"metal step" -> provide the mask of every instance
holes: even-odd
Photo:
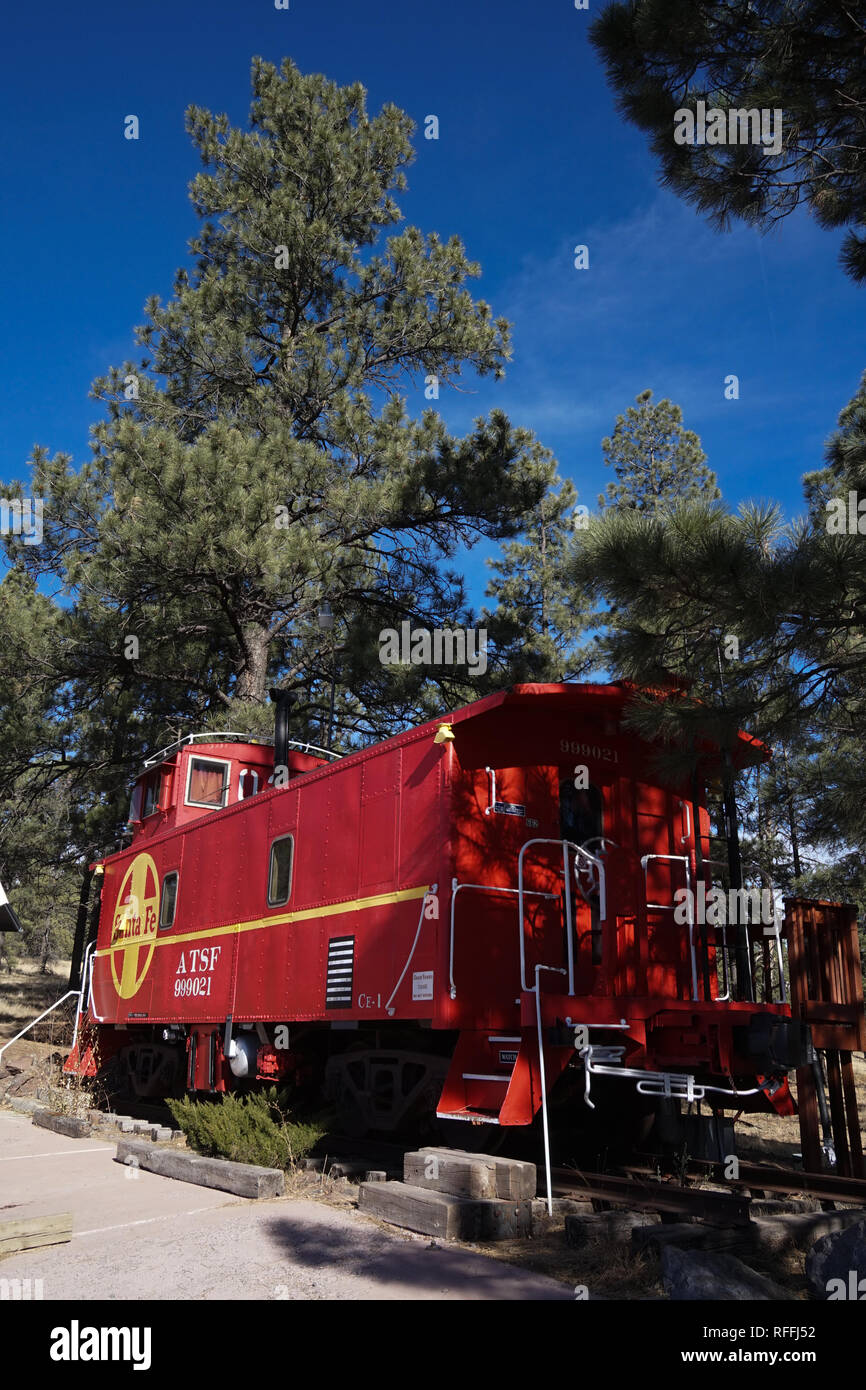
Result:
[[[466,1109],[453,1112],[436,1111],[436,1117],[441,1119],[461,1121],[472,1121],[499,1126],[499,1119],[489,1112]]]

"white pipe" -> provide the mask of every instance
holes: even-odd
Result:
[[[438,884],[433,883],[422,898],[420,914],[415,936],[402,972],[385,1006],[385,1011],[391,1016],[394,1011],[391,1007],[392,1002],[400,988],[414,954],[423,924],[425,908],[429,897],[437,892]]]
[[[573,996],[575,992],[574,965],[574,946],[573,942],[574,930],[572,915],[572,905],[571,888],[568,864],[568,847],[567,842],[563,841],[563,870],[565,881],[566,939],[567,953],[568,995]]]
[[[547,1190],[548,1215],[552,1217],[552,1179],[550,1155],[546,1081],[541,1012],[539,971],[546,970],[552,973],[566,973],[564,969],[538,964],[535,968],[535,987],[540,1079],[542,1108],[543,1134]]]

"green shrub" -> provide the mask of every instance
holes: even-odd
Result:
[[[326,1131],[315,1122],[305,1123],[292,1122],[280,1108],[275,1087],[266,1092],[240,1097],[228,1092],[218,1101],[169,1100],[168,1104],[176,1122],[185,1134],[191,1147],[203,1154],[266,1167],[285,1169],[297,1163],[306,1156]]]

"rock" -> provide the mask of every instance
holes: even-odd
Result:
[[[820,1237],[842,1231],[864,1219],[864,1212],[860,1209],[852,1209],[790,1215],[783,1213],[768,1217],[759,1217],[743,1227],[724,1229],[700,1223],[691,1224],[673,1223],[646,1229],[638,1228],[632,1232],[632,1244],[637,1250],[650,1246],[658,1249],[668,1244],[736,1255],[747,1261],[756,1254],[765,1262],[768,1256],[777,1256],[795,1249],[807,1249]]]
[[[674,1245],[668,1245],[662,1250],[661,1267],[665,1291],[673,1301],[791,1301],[792,1295],[771,1280],[751,1269],[736,1257],[728,1254],[681,1249]]]
[[[807,1255],[805,1269],[809,1289],[814,1297],[824,1300],[860,1300],[866,1298],[866,1220],[862,1220],[844,1230],[825,1235],[816,1241]]]

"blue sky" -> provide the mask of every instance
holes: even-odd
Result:
[[[463,431],[495,404],[541,439],[590,507],[607,480],[599,441],[645,386],[681,405],[686,425],[698,432],[729,503],[752,497],[776,497],[790,516],[801,508],[800,476],[821,463],[823,443],[866,366],[861,330],[866,293],[847,280],[836,263],[841,234],[820,231],[805,214],[787,219],[767,238],[741,226],[723,235],[660,187],[644,138],[620,119],[586,32],[601,0],[578,12],[570,0],[440,0],[428,6],[399,0],[290,0],[289,11],[275,10],[273,0],[152,1],[136,7],[90,0],[85,8],[48,0],[40,5],[14,6],[4,22],[3,82],[0,86],[5,170],[1,246],[4,271],[0,480],[23,476],[34,443],[84,459],[96,406],[87,396],[93,378],[135,353],[132,334],[148,294],[167,295],[197,223],[186,188],[200,166],[184,131],[183,112],[190,102],[226,112],[240,125],[248,114],[250,58],[255,54],[367,86],[371,110],[394,101],[418,122],[417,154],[401,204],[408,221],[444,237],[457,233],[484,273],[473,289],[513,323],[514,357],[503,383],[466,380],[467,394],[444,393],[438,405],[452,429]],[[123,139],[123,119],[132,112],[141,120],[140,140]],[[423,140],[423,120],[431,112],[441,121],[439,141]],[[590,269],[574,270],[573,247],[589,245]],[[740,400],[724,400],[724,378],[739,376]],[[480,553],[466,567],[479,599]],[[407,393],[410,408],[424,406],[421,388]]]

